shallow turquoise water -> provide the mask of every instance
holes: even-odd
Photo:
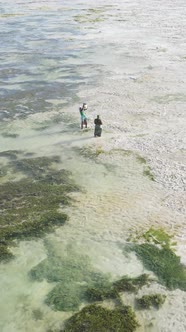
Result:
[[[84,192],[72,195],[76,200],[73,207],[67,208],[70,219],[66,226],[47,236],[47,244],[43,240],[18,242],[16,247],[12,248],[16,256],[15,260],[8,264],[2,264],[0,269],[2,290],[0,305],[0,327],[3,332],[16,332],[33,331],[43,332],[48,330],[59,331],[63,321],[70,316],[71,312],[55,312],[44,301],[48,293],[57,284],[48,282],[45,278],[41,281],[29,280],[29,271],[52,253],[54,257],[66,255],[70,257],[78,253],[88,256],[94,269],[111,274],[112,279],[124,274],[137,275],[144,272],[144,268],[134,255],[124,256],[121,248],[130,232],[135,233],[142,227],[146,227],[157,222],[169,226],[169,222],[173,223],[174,216],[162,203],[163,193],[143,175],[143,169],[134,156],[121,156],[117,154],[101,156],[96,161],[78,156],[74,150],[89,145],[93,146],[94,152],[104,149],[104,137],[112,138],[112,132],[104,133],[103,139],[94,142],[92,127],[88,131],[80,132],[78,108],[82,102],[78,94],[86,95],[86,89],[97,85],[100,79],[109,77],[108,67],[116,73],[131,76],[130,80],[141,74],[141,70],[147,67],[152,60],[154,66],[168,58],[167,53],[160,50],[159,56],[149,59],[150,48],[155,49],[159,37],[150,33],[149,26],[156,25],[156,2],[152,5],[151,15],[155,20],[146,22],[145,15],[136,12],[135,5],[129,2],[120,14],[120,2],[107,4],[103,2],[94,6],[94,1],[49,1],[1,1],[0,23],[1,27],[0,72],[1,122],[0,151],[13,150],[20,150],[24,153],[32,153],[36,156],[60,156],[63,163],[59,165],[72,171],[74,179],[83,187]],[[117,35],[117,28],[125,27],[127,20],[129,21],[125,34]],[[161,20],[165,20],[166,3],[160,14]],[[15,174],[8,174],[8,180],[15,180]],[[112,106],[112,94],[105,97],[106,103],[108,98]],[[120,50],[120,40],[125,39],[124,47]],[[113,26],[116,30],[117,42],[113,37]],[[136,27],[136,18],[140,21],[139,27]],[[141,40],[142,52],[138,51]],[[163,96],[157,103],[164,102]],[[144,91],[140,98],[146,98]],[[143,45],[148,45],[144,53]],[[103,30],[105,38],[100,37]],[[7,161],[2,158],[2,165]],[[147,12],[149,4],[145,5]],[[143,29],[147,23],[147,30]],[[162,60],[162,51],[165,56]]]
[[[18,1],[8,3],[2,1],[1,24],[0,76],[1,86],[1,110],[0,117],[1,138],[0,151],[15,150],[35,156],[50,156],[57,155],[61,157],[62,162],[61,166],[71,170],[76,181],[86,190],[87,183],[93,191],[97,190],[102,192],[102,186],[98,187],[98,179],[92,183],[88,180],[94,179],[94,173],[97,172],[99,178],[103,180],[108,172],[104,165],[99,165],[80,157],[74,151],[74,147],[80,147],[84,144],[91,144],[93,139],[93,130],[80,133],[79,126],[79,117],[71,109],[75,103],[78,109],[80,102],[76,92],[83,90],[83,86],[94,85],[104,70],[103,63],[97,63],[95,51],[95,34],[100,33],[95,30],[91,38],[86,37],[90,30],[96,28],[96,22],[89,22],[98,18],[103,13],[99,14],[86,4],[81,3],[53,1],[43,2],[32,1],[28,3]],[[29,271],[42,261],[52,255],[53,259],[63,253],[70,259],[77,254],[88,256],[94,270],[112,274],[114,270],[119,270],[113,275],[120,275],[125,271],[122,262],[126,261],[117,243],[117,237],[111,240],[112,246],[108,245],[108,240],[104,239],[104,244],[100,242],[101,234],[93,235],[99,213],[95,214],[87,229],[85,225],[85,215],[89,219],[87,210],[86,214],[75,216],[79,224],[75,226],[73,218],[69,225],[67,223],[65,234],[60,228],[53,234],[47,236],[49,248],[53,248],[51,253],[44,240],[15,242],[16,246],[11,249],[15,255],[15,260],[6,264],[1,264],[0,273],[1,277],[0,328],[3,332],[14,332],[37,331],[43,332],[47,330],[58,331],[62,325],[63,320],[70,316],[71,312],[55,311],[45,304],[45,299],[50,290],[55,286],[54,282],[50,283],[46,279],[33,281],[29,277]],[[9,172],[2,181],[19,179],[19,175]],[[112,186],[113,175],[104,182],[109,191]],[[5,157],[0,159],[2,167],[8,161]],[[99,263],[96,258],[98,247],[100,255]],[[128,269],[136,273],[132,263]],[[92,209],[88,201],[85,208]],[[109,264],[113,260],[114,267]],[[94,202],[93,209],[98,204]],[[141,264],[137,263],[141,271]],[[71,208],[66,212],[70,214]],[[103,12],[108,10],[103,7]],[[84,20],[87,28],[84,28]]]

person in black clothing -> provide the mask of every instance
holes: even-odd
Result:
[[[102,132],[102,128],[101,125],[102,127],[102,122],[98,114],[97,117],[94,121],[95,126],[94,133],[94,137],[99,136],[97,137],[101,137]]]

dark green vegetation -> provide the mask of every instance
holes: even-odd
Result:
[[[97,331],[102,332],[131,332],[135,331],[138,326],[135,315],[130,306],[121,306],[111,310],[105,308],[94,304],[84,308],[78,313],[71,317],[67,322],[64,331],[67,332],[93,332]]]
[[[113,300],[115,304],[121,304],[120,292],[128,291],[130,286],[130,291],[135,291],[137,290],[149,282],[148,275],[142,275],[136,278],[132,278],[124,277],[114,283],[110,281],[110,275],[101,273],[100,271],[96,271],[91,264],[88,256],[77,253],[75,249],[69,248],[62,252],[61,251],[61,247],[58,251],[49,240],[45,241],[45,245],[48,252],[48,257],[33,268],[31,270],[29,274],[31,279],[34,280],[41,281],[45,279],[49,282],[57,282],[57,284],[48,294],[45,301],[53,310],[68,311],[78,310],[80,305],[84,302],[100,302],[109,299]]]
[[[170,248],[171,246],[175,245],[175,242],[171,242],[172,236],[167,234],[164,230],[160,228],[161,229],[156,229],[150,228],[147,232],[142,235],[145,240],[150,243],[157,244],[158,244],[162,247]]]
[[[13,256],[11,252],[9,250],[6,244],[0,244],[0,262],[3,261],[7,261],[13,258]]]
[[[98,271],[95,271],[90,263],[90,260],[88,256],[79,254],[73,249],[69,247],[64,253],[57,252],[51,243],[45,241],[45,244],[48,251],[48,258],[44,260],[30,271],[30,277],[34,280],[41,281],[45,279],[49,282],[57,282],[57,284],[48,294],[46,298],[46,303],[54,310],[67,311],[78,310],[80,304],[85,300],[89,300],[86,294],[87,290],[92,288],[103,289],[108,285],[110,285],[109,280],[109,275],[104,275]]]
[[[165,295],[158,294],[155,294],[151,295],[145,295],[142,297],[136,300],[137,306],[138,308],[143,309],[150,309],[152,307],[159,309],[165,301],[166,297]]]
[[[139,244],[135,244],[129,247],[129,250],[135,251],[138,257],[143,263],[145,267],[149,270],[153,271],[157,276],[160,283],[161,283],[170,289],[174,289],[179,288],[182,290],[186,290],[186,268],[180,261],[180,257],[177,256],[171,247],[176,244],[172,240],[172,236],[167,234],[163,229],[155,229],[151,228],[141,236],[137,236],[137,240],[143,238],[146,243]]]
[[[5,157],[11,160],[11,159],[15,160],[13,159],[17,159],[17,157],[20,153],[21,155],[21,151],[15,150],[9,150],[1,152],[0,153],[0,157]]]
[[[19,135],[15,133],[16,134],[10,133],[5,133],[7,132],[0,134],[4,137],[15,138],[19,136]]]
[[[19,151],[6,151],[0,155],[6,157],[10,160],[6,167],[12,172],[19,174],[25,177],[18,181],[5,182],[0,185],[0,241],[3,245],[4,250],[1,250],[1,260],[8,258],[6,246],[10,244],[10,241],[17,238],[34,237],[42,236],[47,232],[52,231],[56,225],[63,225],[67,219],[67,215],[58,211],[59,208],[70,203],[72,201],[67,194],[72,191],[78,190],[77,186],[74,183],[69,172],[63,169],[57,170],[55,166],[59,163],[59,157],[47,158],[49,157],[29,158],[18,159]]]
[[[97,147],[95,151],[93,148],[87,146],[82,148],[76,147],[73,149],[79,154],[85,157],[93,160],[96,161],[97,157],[102,153],[106,153],[105,152],[101,147]]]
[[[66,283],[59,283],[53,288],[51,292],[48,293],[45,301],[47,305],[49,305],[53,310],[64,311],[71,311],[78,310],[81,303],[82,303],[84,296],[84,292],[85,286],[81,286],[77,284],[73,283],[74,284]]]
[[[85,293],[85,299],[86,297],[87,301],[92,302],[99,301],[103,301],[107,299],[118,299],[119,301],[119,294],[117,290],[113,287],[112,286],[108,287],[104,286],[106,287],[101,288],[97,287],[92,288],[88,288],[86,292]]]
[[[149,275],[145,274],[143,274],[135,278],[131,278],[126,276],[115,282],[113,284],[114,289],[118,291],[116,292],[126,292],[124,291],[131,292],[136,292],[145,285],[149,283],[150,282]]]
[[[114,282],[113,283],[109,282],[102,284],[96,285],[96,287],[88,288],[86,292],[85,293],[85,297],[87,301],[91,302],[98,301],[102,301],[108,299],[110,299],[117,300],[117,304],[121,302],[119,293],[124,292],[136,292],[145,285],[149,283],[150,281],[149,277],[147,274],[143,274],[135,278],[131,278],[127,276],[125,276],[118,280]]]
[[[49,282],[57,282],[68,283],[72,284],[74,282],[81,282],[85,281],[85,282],[89,281],[90,276],[92,272],[92,268],[88,256],[84,255],[77,254],[74,250],[69,249],[63,254],[56,253],[55,250],[50,243],[45,243],[46,247],[48,251],[48,257],[31,270],[30,273],[31,278],[35,280],[41,281],[45,279]]]
[[[151,170],[149,166],[145,166],[144,170],[143,171],[143,175],[148,177],[151,181],[155,181],[154,175],[153,175]]]
[[[34,309],[32,312],[33,319],[36,320],[42,320],[43,318],[43,314],[41,310],[39,309]]]
[[[179,288],[182,290],[186,290],[186,267],[181,264],[180,259],[170,248],[160,248],[153,244],[143,243],[145,244],[135,245],[132,248],[136,253],[138,257],[143,263],[145,267],[149,270],[153,271],[158,277],[160,282],[164,285],[170,289],[174,289]]]
[[[85,293],[85,300],[89,302],[102,301],[109,299],[117,300],[117,303],[120,302],[120,296],[118,291],[114,285],[110,280],[107,275],[104,275],[100,278],[99,274],[95,274],[96,278],[96,281],[95,279],[89,284]]]
[[[138,162],[142,164],[146,164],[146,162],[145,158],[141,157],[140,155],[136,155],[136,158]]]

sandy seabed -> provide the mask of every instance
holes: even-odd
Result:
[[[31,115],[25,120],[16,120],[8,126],[10,130],[19,130],[20,136],[16,141],[3,139],[3,150],[22,148],[37,152],[41,155],[63,153],[64,147],[91,147],[93,151],[105,151],[97,157],[97,163],[79,159],[74,162],[67,153],[65,164],[73,173],[86,192],[73,194],[77,201],[73,208],[67,209],[70,219],[69,224],[49,237],[62,250],[71,242],[79,252],[88,252],[95,266],[105,272],[111,273],[116,277],[127,273],[135,276],[145,271],[136,257],[125,258],[116,243],[124,243],[131,234],[142,233],[152,227],[163,227],[168,233],[173,234],[177,242],[176,251],[186,265],[186,222],[185,218],[186,196],[186,123],[185,113],[186,101],[185,83],[186,71],[186,5],[183,0],[173,1],[169,0],[135,1],[91,1],[80,5],[86,9],[93,8],[98,10],[94,22],[83,19],[84,11],[79,19],[79,26],[84,35],[77,41],[84,50],[87,44],[92,46],[92,53],[88,49],[86,60],[83,59],[81,70],[88,76],[78,93],[79,100],[86,101],[88,105],[88,131],[76,130],[72,138],[67,134],[61,138],[60,124],[38,135],[29,128],[48,120],[49,113]],[[30,284],[26,277],[29,270],[47,256],[42,244],[37,242],[33,249],[31,243],[23,242],[16,250],[18,259],[12,264],[3,267],[2,272],[3,295],[0,308],[2,313],[7,312],[2,317],[2,332],[32,331],[44,332],[48,327],[58,332],[61,320],[69,315],[54,312],[42,304],[42,300],[51,287],[47,282]],[[141,331],[150,332],[186,332],[186,293],[180,290],[170,291],[155,283],[151,289],[141,289],[141,295],[158,291],[167,295],[166,304],[158,311],[151,310],[140,313]],[[103,121],[103,133],[101,138],[93,138],[93,121],[98,113]],[[136,161],[135,155],[145,159],[156,181],[151,181],[142,174],[143,165]],[[78,104],[74,104],[61,110],[65,114],[69,114],[79,124]],[[33,322],[31,310],[39,305],[45,314],[45,320]],[[92,64],[97,73],[94,84],[90,84],[86,66]],[[113,165],[115,172],[105,172],[104,164]],[[53,107],[57,101],[48,96]],[[122,151],[129,151],[129,155],[122,155]],[[55,5],[60,7],[60,3],[55,0]],[[50,117],[54,116],[56,112],[51,112]],[[74,57],[74,66],[78,60]],[[54,5],[48,1],[49,7]],[[32,2],[34,7],[38,2]],[[132,297],[127,300],[132,303]]]
[[[140,228],[159,227],[165,228],[168,233],[174,234],[177,242],[176,252],[181,256],[181,261],[186,265],[186,134],[186,117],[185,113],[186,103],[185,85],[186,63],[186,40],[183,32],[186,27],[184,16],[186,12],[186,4],[182,1],[178,1],[177,5],[171,1],[133,1],[120,3],[121,11],[118,11],[120,22],[109,27],[104,25],[100,27],[100,33],[97,39],[99,56],[105,58],[105,75],[99,82],[99,87],[85,89],[79,93],[80,98],[88,102],[90,115],[90,124],[92,128],[93,119],[98,113],[103,120],[103,136],[91,144],[108,152],[114,149],[130,150],[138,154],[146,160],[152,171],[155,181],[150,190],[144,189],[136,180],[135,187],[137,192],[141,199],[141,206],[145,207],[146,215],[141,221],[141,209],[134,204],[132,208],[129,202],[131,198],[123,193],[120,197],[124,198],[123,207],[120,211],[120,218],[122,213],[126,222],[124,229],[130,228],[140,232]],[[186,307],[186,294],[178,290],[169,293],[167,305],[156,314],[149,313],[143,314],[150,323],[156,316],[156,322],[154,328],[148,326],[144,327],[144,331],[156,331],[160,332],[185,331],[186,327],[185,311]],[[105,44],[105,50],[99,55],[99,44],[115,43],[111,51]],[[136,210],[132,218],[127,218],[127,208]],[[117,208],[112,219],[117,220]],[[117,159],[116,154],[113,158],[113,164]],[[133,183],[129,186],[128,195]],[[123,174],[128,174],[126,169]],[[112,197],[108,204],[112,202]]]

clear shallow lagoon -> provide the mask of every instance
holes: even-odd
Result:
[[[149,106],[155,96],[159,112],[162,102],[166,106],[172,99],[184,103],[185,94],[183,86],[185,58],[183,36],[179,35],[184,17],[184,3],[179,1],[180,6],[176,13],[167,1],[163,4],[155,0],[151,5],[145,2],[142,8],[138,1],[132,2],[106,2],[56,1],[0,1],[1,8],[0,21],[1,32],[0,65],[0,120],[0,151],[16,150],[34,157],[59,156],[61,161],[58,167],[70,170],[77,184],[82,186],[83,192],[71,194],[75,199],[73,205],[65,209],[69,216],[69,221],[44,239],[16,242],[12,250],[16,257],[13,261],[1,265],[0,269],[2,293],[0,303],[0,328],[2,332],[59,331],[65,319],[71,316],[72,312],[55,311],[45,303],[46,296],[57,284],[46,279],[34,281],[29,277],[29,271],[45,259],[49,259],[49,265],[58,258],[60,263],[66,256],[70,259],[79,255],[87,255],[94,270],[109,273],[112,280],[126,274],[136,276],[146,271],[134,254],[124,255],[122,249],[127,240],[128,236],[157,223],[175,231],[175,220],[179,230],[182,218],[167,207],[163,202],[165,192],[143,175],[143,165],[139,163],[135,154],[120,154],[120,150],[104,154],[100,152],[106,146],[105,137],[113,143],[115,138],[112,126],[108,122],[103,138],[94,142],[92,121],[95,114],[115,102],[114,90],[110,85],[110,94],[105,95],[105,105],[99,104],[99,95],[94,95],[94,91],[101,82],[111,77],[124,77],[128,79],[121,88],[126,92],[123,100],[129,100],[128,107],[133,107],[130,93],[133,87],[137,95],[135,105],[141,109]],[[142,323],[139,331],[154,332],[165,331],[166,322],[162,322],[162,317],[170,321],[169,327],[174,323],[178,332],[184,331],[184,314],[186,300],[184,292],[176,290],[172,294],[162,311],[139,314]],[[90,102],[89,117],[89,130],[80,133],[78,107],[84,101]],[[90,145],[97,154],[96,158],[86,158],[77,150]],[[20,175],[10,172],[1,181],[18,179]],[[137,121],[134,114],[125,115],[125,121],[130,121],[135,126]],[[161,63],[167,75],[162,81],[162,89],[158,90],[163,73],[159,67]],[[116,116],[111,112],[105,121],[117,122]],[[1,166],[6,165],[9,159],[1,157]],[[137,80],[141,81],[137,88],[131,85]],[[144,86],[149,92],[149,99],[143,90]],[[158,285],[156,291],[167,292]],[[176,81],[175,74],[178,69],[180,74]],[[118,122],[122,123],[123,117],[119,114]],[[146,97],[149,104],[141,105]],[[174,91],[170,97],[170,86]],[[135,128],[137,134],[141,127]],[[155,87],[154,96],[151,86]],[[159,128],[155,120],[154,127]],[[147,131],[151,130],[151,121]],[[157,321],[149,327],[151,321]],[[175,16],[179,16],[179,24]],[[167,67],[171,61],[173,66]],[[132,297],[127,300],[132,303]],[[171,303],[171,296],[175,299]],[[158,22],[162,23],[159,28]]]

